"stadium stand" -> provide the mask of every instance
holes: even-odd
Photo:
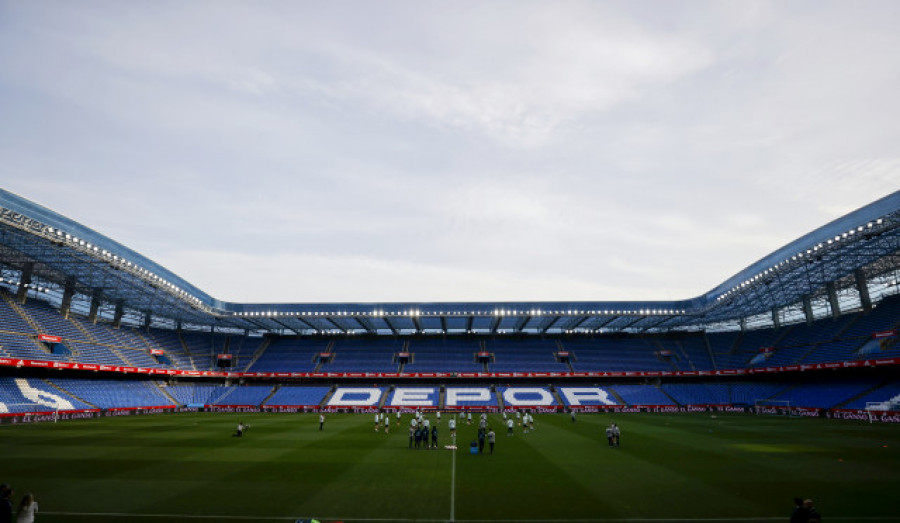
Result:
[[[562,342],[563,347],[575,354],[575,360],[572,364],[572,368],[577,372],[601,372],[608,371],[649,370],[668,371],[674,370],[670,364],[659,359],[657,354],[659,350],[653,343],[642,337],[620,336],[605,338],[600,337],[583,339],[567,338]]]
[[[166,386],[164,390],[181,405],[191,407],[199,407],[213,404],[220,398],[231,391],[231,387],[211,384],[196,384],[182,384]]]
[[[674,401],[663,393],[660,389],[652,385],[613,384],[605,388],[616,394],[628,405],[675,405]]]
[[[242,386],[237,386],[229,387],[229,389],[224,395],[213,402],[214,405],[247,406],[260,406],[271,395],[274,389],[274,385],[246,385]]]
[[[264,403],[268,406],[319,406],[330,391],[332,387],[300,386],[282,386]]]
[[[0,378],[0,412],[35,412],[59,410],[90,409],[95,407],[77,399],[66,392],[55,388],[48,383],[41,380],[21,378]]]
[[[485,366],[481,363],[475,361],[476,355],[482,348],[477,341],[465,339],[423,339],[411,340],[408,349],[412,354],[412,362],[405,365],[403,371],[408,373],[447,372],[485,372]]]
[[[354,339],[350,340],[335,340],[331,348],[333,359],[329,362],[322,365],[320,372],[398,372],[399,365],[394,360],[395,354],[402,349],[403,342],[393,339],[382,340],[378,339]]]
[[[493,372],[571,372],[571,368],[568,364],[557,362],[555,354],[558,349],[554,339],[504,339],[496,338],[485,342],[485,351],[493,353],[494,361],[488,364],[488,371]]]
[[[320,353],[329,351],[331,340],[324,339],[308,340],[293,338],[277,338],[271,342],[259,358],[248,367],[248,372],[312,372],[316,370],[318,364],[316,358]]]
[[[73,396],[102,409],[140,407],[174,406],[171,400],[166,397],[160,390],[156,382],[151,381],[135,380],[94,379],[88,380],[67,378],[54,378],[48,381],[52,385],[64,390]]]

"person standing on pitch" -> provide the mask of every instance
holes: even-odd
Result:
[[[23,497],[17,511],[16,523],[34,523],[34,515],[38,510],[38,504],[34,500],[34,496],[30,493],[26,493]]]
[[[486,434],[484,430],[480,428],[479,427],[478,434],[478,450],[479,454],[483,454],[484,447],[486,438]]]
[[[324,426],[325,418],[324,413],[320,413],[319,420],[319,431],[322,431]]]
[[[0,523],[12,523],[13,501],[12,503],[13,489],[9,486],[5,484],[0,485]]]
[[[494,447],[495,443],[496,435],[492,428],[488,428],[487,438],[490,450],[490,454],[494,454]]]
[[[456,431],[456,418],[451,416],[448,423],[451,439],[451,443],[452,445],[455,441]]]
[[[414,433],[415,439],[415,448],[418,449],[421,447],[421,443],[423,438],[423,434],[424,428],[417,426]],[[427,444],[427,437],[426,439],[426,446]]]
[[[374,423],[374,431],[378,433],[380,423],[381,421],[381,417],[380,413],[376,412],[375,414]]]
[[[613,429],[614,446],[618,448],[620,445],[620,429],[615,423],[612,425]]]
[[[605,432],[608,442],[608,446],[613,448],[614,444],[614,433],[613,426],[611,425],[606,428]]]
[[[506,424],[507,422],[507,436],[513,436],[514,434],[513,433],[514,421],[512,418],[508,418]]]
[[[414,439],[415,435],[415,426],[411,424],[409,428],[409,449],[413,448]]]
[[[438,427],[436,422],[435,424],[431,429],[431,448],[435,448],[434,449],[438,448]]]
[[[570,409],[570,412],[571,422],[574,423],[576,422],[576,412],[572,409]]]

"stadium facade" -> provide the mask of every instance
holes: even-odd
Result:
[[[120,409],[166,409],[186,407],[300,409],[345,408],[547,408],[745,408],[762,404],[802,407],[816,413],[894,412],[900,402],[900,383],[884,370],[900,363],[898,278],[900,243],[900,192],[893,193],[827,224],[768,255],[701,296],[677,301],[635,302],[351,303],[242,304],[220,301],[142,255],[70,219],[6,191],[0,193],[0,415],[56,410],[93,412]],[[825,370],[841,370],[839,375],[809,372]]]

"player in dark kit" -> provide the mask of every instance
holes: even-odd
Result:
[[[432,427],[431,432],[431,447],[433,448],[437,448],[438,446],[438,431],[437,424],[436,424]]]

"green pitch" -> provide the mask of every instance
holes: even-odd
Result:
[[[573,424],[567,415],[538,415],[534,432],[507,437],[500,415],[489,416],[498,439],[494,455],[469,455],[468,442],[475,438],[476,424],[459,426],[459,450],[407,450],[409,414],[387,435],[373,430],[373,415],[328,415],[324,431],[319,432],[317,414],[173,414],[0,427],[0,481],[14,485],[16,502],[24,492],[33,492],[40,506],[39,522],[190,521],[292,521],[299,518],[352,521],[512,521],[535,520],[629,521],[677,519],[683,521],[787,521],[793,497],[812,497],[827,521],[899,521],[892,501],[900,489],[900,426],[817,419],[711,415],[583,414]],[[622,429],[622,448],[608,449],[602,430],[613,419]],[[252,426],[241,439],[232,436],[239,419]],[[440,447],[449,443],[446,414],[440,424]]]

